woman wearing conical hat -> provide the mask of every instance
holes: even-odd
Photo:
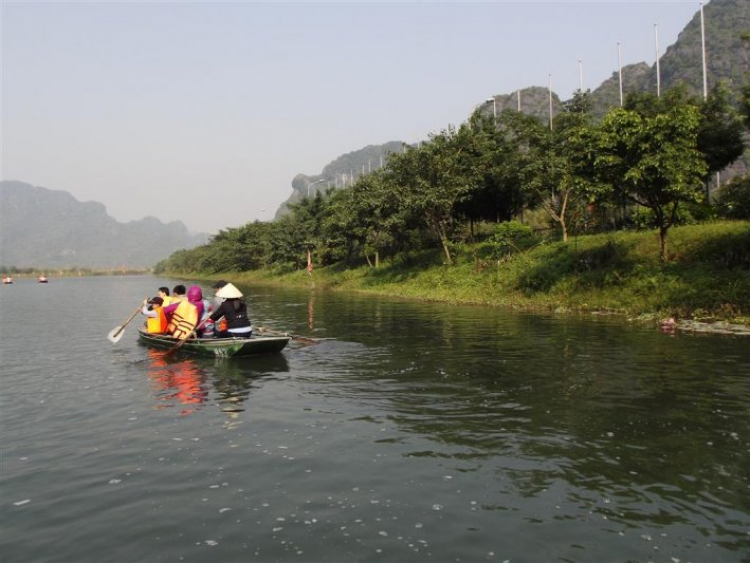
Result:
[[[221,338],[230,338],[234,337],[245,338],[252,336],[252,326],[248,316],[247,307],[244,301],[241,299],[243,295],[232,283],[227,283],[216,292],[216,297],[224,299],[224,300],[214,313],[210,315],[210,319],[215,322],[223,316],[226,321],[226,329],[216,333],[216,337]]]

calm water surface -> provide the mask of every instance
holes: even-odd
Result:
[[[483,308],[405,303],[337,293],[245,287],[254,323],[322,339],[316,346],[292,345],[280,355],[244,360],[199,359],[151,350],[136,343],[137,318],[115,346],[105,336],[158,287],[179,282],[148,277],[53,279],[47,286],[24,280],[0,289],[0,392],[2,456],[0,460],[0,557],[6,562],[463,561],[628,561],[703,562],[750,561],[750,339],[737,337],[661,333],[651,327],[629,325],[620,320],[523,315]]]

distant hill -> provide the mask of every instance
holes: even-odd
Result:
[[[153,217],[121,224],[107,214],[105,206],[97,202],[80,202],[67,192],[47,189],[16,181],[1,181],[0,186],[0,265],[8,267],[67,268],[75,267],[96,268],[142,268],[151,267],[177,250],[196,246],[208,241],[208,235],[190,235],[182,222],[164,223]]]
[[[378,169],[386,162],[389,154],[402,151],[403,143],[399,141],[393,141],[380,145],[369,145],[359,150],[344,154],[325,166],[320,174],[311,176],[300,174],[296,175],[292,181],[292,194],[277,210],[275,218],[278,219],[288,212],[288,204],[298,202],[308,196],[312,196],[319,191],[324,191],[330,187],[341,187],[350,186],[356,178],[364,173]]]

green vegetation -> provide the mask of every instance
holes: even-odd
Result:
[[[439,249],[414,254],[406,261],[399,259],[378,268],[362,265],[351,269],[336,265],[315,268],[312,277],[303,268],[282,274],[277,268],[219,273],[190,272],[191,277],[210,279],[227,277],[237,282],[294,285],[367,292],[412,299],[501,306],[534,311],[605,312],[646,318],[675,316],[681,318],[729,320],[750,325],[750,221],[723,221],[707,224],[676,227],[672,234],[672,258],[666,265],[659,258],[659,236],[653,231],[626,231],[574,237],[567,243],[547,241],[520,229],[511,228],[481,243],[454,246],[455,265],[444,264],[445,257]],[[170,272],[184,276],[189,272]]]
[[[349,189],[330,189],[289,206],[290,212],[274,223],[256,222],[218,233],[207,245],[176,253],[156,266],[156,273],[204,277],[233,275],[235,279],[304,280],[308,251],[312,256],[318,282],[355,289],[429,299],[496,304],[518,307],[616,311],[629,314],[662,313],[690,316],[750,317],[750,232],[747,200],[750,182],[737,180],[717,194],[717,207],[705,201],[708,174],[741,156],[744,123],[719,87],[706,102],[678,89],[661,96],[634,95],[598,122],[591,117],[589,93],[579,92],[550,123],[508,108],[496,118],[478,111],[459,128],[449,127],[419,145],[391,155],[384,167],[359,177]],[[657,237],[652,232],[633,232],[634,228],[656,229]],[[739,222],[719,222],[728,217]]]

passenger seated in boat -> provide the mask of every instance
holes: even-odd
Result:
[[[185,298],[185,289],[184,285],[178,285],[173,289],[174,299],[173,303],[163,309],[167,319],[167,332],[177,338],[184,339],[189,337],[194,331],[199,321],[200,317],[198,307]]]
[[[169,323],[173,314],[177,307],[181,301],[186,300],[186,289],[184,285],[176,285],[172,291],[172,295],[168,304],[164,302],[164,312]]]
[[[227,285],[228,282],[224,280],[219,280],[213,285],[214,293],[214,299],[212,303],[211,313],[217,310],[221,305],[224,299],[218,296],[218,291],[222,288]],[[212,326],[214,323],[209,317],[206,322],[206,330],[204,333],[204,337],[208,337],[208,333],[214,330],[217,332],[226,331],[227,327],[226,319],[222,317],[215,326]],[[211,336],[215,336],[213,333]]]
[[[187,294],[188,301],[194,305],[195,305],[198,311],[198,323],[196,333],[199,338],[202,336],[204,328],[204,321],[207,319],[208,313],[205,306],[206,302],[203,298],[201,287],[194,285],[188,289]]]
[[[160,297],[155,297],[149,300],[144,300],[142,310],[142,314],[147,317],[145,325],[147,333],[156,334],[161,334],[166,332],[167,326],[167,322],[163,307],[163,299]]]
[[[251,337],[253,328],[248,317],[247,307],[244,301],[241,299],[243,295],[233,284],[228,283],[217,291],[216,296],[224,300],[214,313],[210,314],[209,319],[214,322],[223,317],[226,319],[226,330],[219,330],[215,333],[217,338],[229,338],[233,337],[244,338]]]
[[[168,287],[163,286],[158,288],[158,295],[163,301],[163,306],[169,306],[172,302],[172,298],[170,295],[170,291]]]

